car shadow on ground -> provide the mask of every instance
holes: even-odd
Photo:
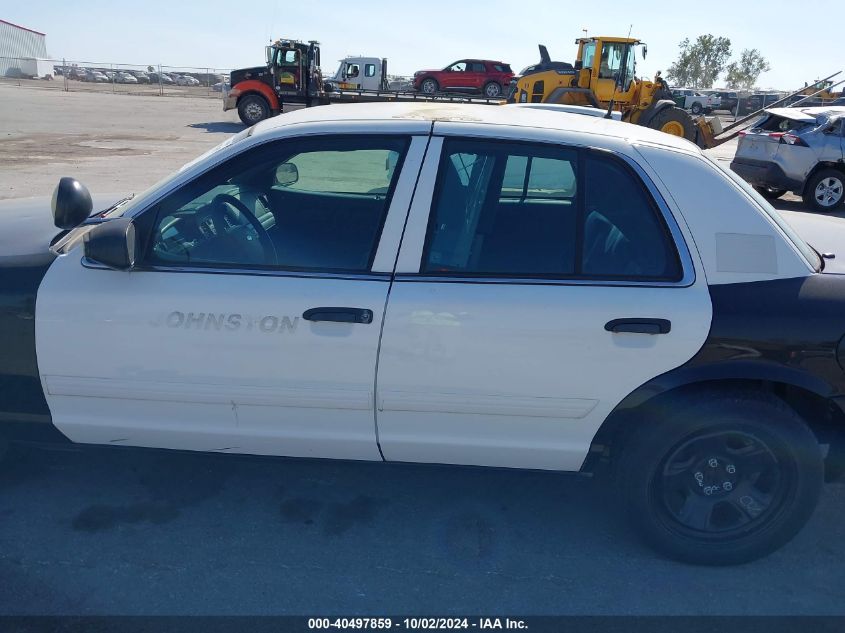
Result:
[[[187,127],[198,129],[203,129],[207,132],[212,133],[216,133],[233,134],[241,131],[245,128],[243,124],[234,122],[205,122],[201,123],[196,123],[188,124]]]

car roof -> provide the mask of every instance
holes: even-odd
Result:
[[[265,136],[275,136],[275,132],[290,126],[309,123],[355,121],[420,121],[465,123],[518,128],[540,128],[558,131],[581,133],[615,138],[631,142],[640,141],[688,151],[700,151],[694,144],[684,139],[642,126],[596,117],[547,109],[493,105],[434,102],[382,102],[376,103],[342,104],[304,108],[268,119],[257,124],[252,134],[255,139]]]

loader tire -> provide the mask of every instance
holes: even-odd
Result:
[[[692,119],[686,111],[676,107],[667,107],[654,116],[654,118],[649,122],[648,127],[676,136],[681,137],[694,142],[695,138],[695,128]]]

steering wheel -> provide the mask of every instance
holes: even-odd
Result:
[[[232,195],[228,194],[217,194],[209,205],[210,211],[208,216],[211,221],[215,235],[222,235],[227,226],[243,226],[242,217],[246,220],[256,232],[259,242],[263,249],[268,263],[274,265],[278,263],[277,253],[274,244],[267,231],[256,217],[245,204]]]

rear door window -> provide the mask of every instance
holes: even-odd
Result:
[[[677,280],[682,276],[678,255],[658,208],[639,178],[622,161],[595,153],[546,145],[448,139],[444,147],[424,251],[421,272],[438,275],[526,277],[638,280]]]
[[[582,274],[589,277],[624,279],[675,280],[681,277],[680,262],[664,221],[652,198],[639,179],[623,162],[591,152],[585,159],[583,180],[585,209],[580,268]]]

